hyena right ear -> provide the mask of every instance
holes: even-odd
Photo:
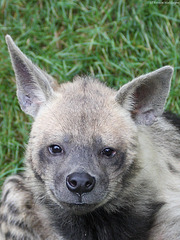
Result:
[[[173,72],[173,68],[170,66],[166,66],[147,74],[141,76],[135,79],[121,87],[116,97],[117,102],[123,107],[130,112],[132,117],[137,124],[150,125],[156,120],[156,118],[162,115],[164,109],[165,103],[169,93],[171,80]]]
[[[13,68],[15,73],[17,86],[17,94],[20,105],[22,110],[26,113],[34,117],[35,117],[38,111],[43,104],[53,95],[56,84],[55,80],[45,72],[32,63],[21,51],[16,45],[10,36],[6,34],[6,40],[11,58]]]

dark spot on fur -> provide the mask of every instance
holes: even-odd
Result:
[[[93,143],[93,148],[96,149],[98,145],[99,146],[102,146],[103,145],[102,138],[100,135],[96,135],[92,137]]]
[[[9,222],[7,216],[3,215],[0,215],[0,223],[5,222],[7,223],[11,226],[16,226],[16,227],[21,229],[24,230],[29,233],[33,236],[35,235],[33,234],[31,229],[29,229],[27,225],[23,222],[19,220],[11,219],[10,218]],[[24,234],[23,237],[18,236],[13,234],[9,231],[5,234],[5,239],[8,240],[6,239],[21,240],[32,240]],[[31,238],[34,239],[36,238]]]
[[[19,215],[20,213],[19,209],[12,203],[8,203],[7,205],[9,212],[13,214],[14,215]]]
[[[30,202],[26,202],[25,207],[30,210],[31,208],[32,210],[32,206]]]
[[[10,182],[15,183],[19,185],[20,184],[20,180],[15,177],[16,178],[11,178],[7,181]]]
[[[128,170],[123,176],[122,179],[122,184],[124,189],[129,186],[129,184],[133,182],[133,179],[135,179],[135,177],[139,172],[141,169],[139,165],[138,166],[138,162],[135,158]]]
[[[24,185],[22,181],[24,181],[23,177],[19,175],[17,175],[23,179],[20,179],[16,178],[16,175],[14,178],[10,178],[8,181],[8,183],[11,182],[11,183],[15,183],[16,187],[21,190],[26,191],[27,191],[27,190]]]
[[[2,200],[2,202],[6,202],[8,194],[10,193],[10,190],[8,189],[5,194]]]
[[[3,222],[7,222],[7,216],[3,214],[1,214],[0,217],[0,222],[2,223]]]
[[[20,220],[17,220],[14,219],[10,220],[9,224],[13,226],[15,226],[20,229],[25,230],[27,232],[32,233],[32,230],[28,228],[27,224]]]
[[[11,233],[8,231],[5,235],[5,239],[13,239],[11,237]]]
[[[168,168],[170,172],[177,174],[180,174],[180,173],[171,163],[167,163]]]
[[[7,223],[11,226],[15,226],[26,231],[27,232],[31,233],[32,235],[32,230],[29,229],[27,225],[28,224],[26,224],[23,222],[19,220],[14,219],[10,219],[8,222],[8,217],[5,215],[0,215],[0,223],[5,222]],[[14,239],[16,239],[15,237]]]
[[[180,152],[177,152],[175,149],[172,153],[173,156],[178,160],[180,160]]]
[[[124,164],[126,160],[126,153],[124,152],[120,152],[117,157],[117,159],[115,163],[115,165],[117,165],[116,171],[119,171],[122,167]]]
[[[31,167],[35,177],[37,180],[44,184],[44,180],[42,179],[40,175],[36,170],[33,165],[32,160],[31,158],[29,161],[31,163]]]
[[[35,169],[33,169],[33,171],[35,178],[39,181],[44,184],[44,181]]]
[[[163,112],[163,116],[172,124],[179,129],[180,132],[180,116],[177,115],[173,113],[169,112],[165,112],[164,114]]]
[[[32,135],[31,137],[30,135],[30,139],[35,139],[36,137],[36,135]]]
[[[39,155],[38,153],[39,157],[39,160],[41,164],[45,164],[45,163],[49,162],[49,161],[44,152],[44,148],[43,148],[39,150]]]
[[[9,230],[5,235],[5,239],[8,240],[8,239],[13,240],[32,240],[30,238],[25,235],[24,234],[21,238],[21,236],[16,236],[18,235],[12,234]]]

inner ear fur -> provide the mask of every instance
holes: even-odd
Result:
[[[130,82],[121,87],[116,97],[117,102],[123,107],[131,113],[132,117],[137,124],[152,125],[156,118],[162,115],[167,98],[169,93],[172,75],[173,73],[173,68],[170,66],[166,66],[157,70],[134,79]]]
[[[31,60],[26,57],[16,45],[12,39],[8,34],[6,37],[6,41],[10,55],[13,68],[16,76],[17,92],[18,99],[22,110],[26,113],[34,117],[36,116],[40,108],[53,94],[54,90],[57,86],[56,81],[49,75],[44,71],[31,62]]]

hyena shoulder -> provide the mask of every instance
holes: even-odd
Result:
[[[48,224],[48,220],[45,219],[43,223],[40,217],[44,213],[38,214],[39,210],[43,211],[43,207],[41,210],[41,206],[36,204],[32,193],[26,184],[25,176],[21,175],[15,175],[8,177],[4,183],[2,191],[0,210],[0,239],[3,240],[11,239],[20,240],[39,240],[43,239],[52,240],[56,240],[57,236],[53,233]]]
[[[5,236],[0,239],[23,239],[23,237],[26,239],[33,239],[34,235],[32,228],[32,223],[35,227],[36,221],[35,214],[32,214],[33,209],[32,196],[31,192],[27,190],[25,186],[23,177],[19,175],[15,175],[8,178],[6,180],[3,187],[1,203],[0,212],[0,233],[3,233]],[[23,234],[25,230],[26,234]]]

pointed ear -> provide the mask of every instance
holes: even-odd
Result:
[[[165,66],[155,71],[139,77],[135,79],[121,87],[117,94],[116,99],[119,104],[126,109],[131,112],[132,117],[136,123],[140,124],[151,125],[156,119],[158,117],[163,113],[165,103],[169,93],[171,80],[173,72],[173,68],[170,66]]]
[[[15,44],[12,39],[8,34],[6,40],[11,58],[12,65],[15,73],[17,86],[17,94],[20,106],[23,111],[31,116],[35,117],[38,111],[43,104],[53,95],[54,91],[53,89],[56,85],[56,83],[51,76],[50,76],[35,65],[25,56]]]

